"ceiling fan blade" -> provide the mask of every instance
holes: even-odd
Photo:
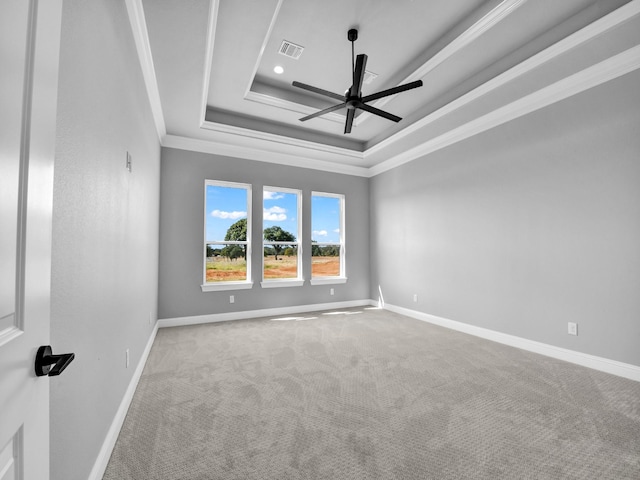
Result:
[[[422,80],[419,80],[402,85],[385,90],[366,96],[361,99],[362,102],[367,102],[375,100],[384,97],[395,94],[412,89],[422,86],[423,84]]]
[[[351,133],[351,131],[355,114],[355,109],[354,109],[349,108],[347,112],[347,116],[346,120],[344,133],[346,134]]]
[[[344,95],[337,94],[326,90],[299,82],[293,80],[292,85],[299,88],[332,98],[337,100],[344,101]]]
[[[310,119],[315,118],[317,117],[345,107],[346,103],[344,101],[343,103],[336,105],[332,106],[304,117],[299,119],[301,121],[306,121]]]
[[[350,92],[350,96],[359,96],[361,91],[368,56],[364,54],[359,54],[356,58],[356,62],[355,69],[353,75],[353,83]]]
[[[395,122],[399,122],[402,118],[384,111],[363,103],[359,101],[356,105],[356,107],[371,113],[382,117]]]

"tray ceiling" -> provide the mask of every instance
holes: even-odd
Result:
[[[473,133],[484,122],[487,129],[500,118],[508,120],[510,107],[526,115],[526,99],[535,100],[544,108],[543,92],[569,96],[575,84],[593,68],[602,75],[594,85],[607,81],[607,62],[628,63],[627,72],[637,68],[640,41],[639,0],[461,0],[454,2],[447,0],[381,2],[377,0],[216,0],[126,0],[163,145],[217,152],[222,154],[295,164],[358,174],[372,174],[390,161],[396,164],[460,136]],[[351,85],[351,45],[346,36],[351,27],[359,30],[354,52],[368,54],[367,69],[377,77],[363,87],[363,96],[418,79],[425,86],[370,103],[374,106],[404,118],[397,124],[365,112],[357,115],[351,135],[344,135],[344,110],[300,123],[299,118],[339,102],[291,86],[295,80],[341,94]],[[283,55],[279,51],[283,40],[305,48],[297,60]],[[273,72],[276,65],[285,70],[280,74]]]

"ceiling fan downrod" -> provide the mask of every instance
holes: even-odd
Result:
[[[352,84],[355,83],[355,55],[354,44],[358,37],[358,33],[357,29],[350,29],[347,34],[347,39],[351,42],[352,50]]]

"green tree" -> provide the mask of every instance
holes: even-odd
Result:
[[[225,236],[224,241],[247,241],[247,218],[242,218],[230,226]]]
[[[292,234],[284,230],[279,226],[273,226],[268,228],[264,229],[263,235],[265,240],[272,242],[292,242],[296,241],[296,237]],[[275,259],[278,260],[277,256],[280,254],[284,247],[283,245],[273,244],[272,246],[275,252]]]
[[[224,240],[227,241],[247,241],[247,219],[243,218],[231,225],[227,231]],[[246,260],[246,245],[227,245],[221,250],[221,255],[231,259],[242,257]]]
[[[325,256],[339,256],[340,254],[340,250],[339,246],[331,245],[333,246],[325,246],[322,250],[322,255]]]
[[[228,257],[232,260],[245,256],[244,257],[246,260],[246,253],[244,248],[243,247],[245,246],[235,245],[231,245],[227,247],[229,249],[227,253],[228,253]]]

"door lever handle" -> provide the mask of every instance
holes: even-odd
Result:
[[[40,346],[37,352],[35,362],[35,370],[36,376],[56,376],[61,374],[65,369],[75,358],[75,354],[71,353],[55,355],[52,354],[51,346]]]

